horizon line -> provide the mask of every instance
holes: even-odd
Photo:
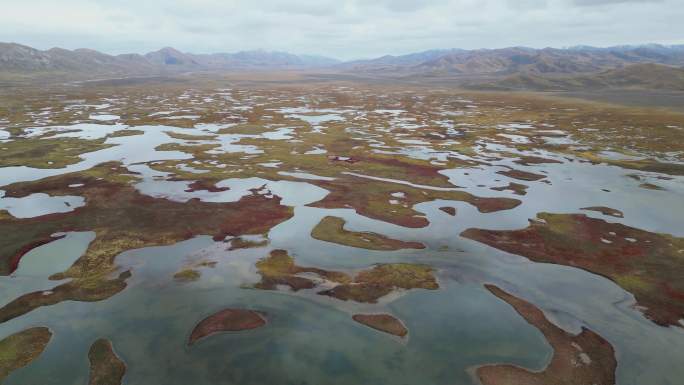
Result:
[[[504,46],[493,48],[488,48],[484,47],[471,49],[454,47],[448,48],[429,48],[397,54],[387,53],[369,57],[360,57],[349,59],[343,59],[333,56],[310,53],[299,53],[291,51],[261,48],[219,51],[211,52],[194,52],[177,49],[171,45],[167,45],[155,50],[144,52],[131,52],[113,53],[102,50],[87,47],[71,48],[65,48],[58,46],[42,49],[26,44],[13,41],[6,42],[0,41],[0,44],[11,44],[18,45],[45,52],[55,49],[61,49],[69,51],[86,50],[94,51],[111,56],[134,55],[139,55],[144,56],[150,53],[158,52],[167,49],[172,49],[183,54],[197,55],[235,54],[242,53],[257,52],[290,54],[297,56],[310,56],[328,59],[336,60],[342,63],[347,62],[370,60],[386,57],[398,57],[434,51],[463,51],[467,52],[480,51],[491,51],[516,48],[520,49],[543,50],[547,49],[568,50],[580,48],[591,49],[634,48],[649,46],[658,46],[668,48],[680,47],[684,46],[684,42],[675,44],[669,44],[652,42],[635,44],[597,45],[578,44],[558,47],[551,46],[537,47],[521,45]]]

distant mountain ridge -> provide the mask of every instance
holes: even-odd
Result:
[[[398,56],[388,55],[373,59],[358,60],[350,61],[341,64],[340,67],[351,69],[357,69],[367,67],[378,67],[382,68],[404,66],[414,66],[428,61],[437,59],[443,56],[453,53],[457,53],[468,52],[460,49],[430,50]]]
[[[471,88],[513,90],[565,90],[615,88],[642,88],[684,91],[684,45],[667,46],[654,44],[600,48],[587,46],[536,49],[525,47],[468,50],[458,49],[431,50],[396,56],[388,55],[372,59],[341,62],[332,58],[260,50],[231,53],[197,54],[187,53],[168,47],[142,55],[138,54],[110,55],[88,49],[69,50],[57,48],[42,51],[16,43],[0,43],[0,73],[41,74],[65,73],[72,76],[93,77],[105,74],[109,75],[130,76],[205,71],[316,69],[356,76],[394,80],[448,79],[455,84]]]
[[[560,49],[552,48],[536,49],[524,47],[516,47],[497,49],[425,51],[421,53],[399,56],[387,56],[375,59],[345,63],[338,66],[347,72],[368,76],[411,80],[448,79],[455,84],[466,88],[496,90],[535,90],[539,91],[620,89],[632,88],[655,90],[684,91],[684,45],[665,46],[653,44],[634,46],[619,46],[604,48],[581,46]]]
[[[596,73],[586,74],[573,74],[562,76],[546,76],[535,74],[515,74],[507,77],[486,82],[469,84],[469,88],[499,90],[528,90],[551,91],[557,90],[574,91],[608,89],[641,89],[679,91],[684,91],[684,68],[675,67],[652,63],[631,64],[625,67],[607,70]]]
[[[631,64],[652,63],[680,66],[684,65],[684,45],[666,46],[651,44],[640,46],[621,46],[604,48],[586,47],[582,46],[563,49],[552,48],[536,49],[524,47],[516,47],[496,49],[427,51],[421,54],[384,57],[370,60],[353,62],[342,64],[349,70],[368,73],[393,71],[398,73],[417,74],[450,75],[502,75],[518,73],[535,74],[555,74],[588,73],[627,66]]]
[[[165,71],[252,69],[268,69],[307,68],[327,66],[338,64],[337,60],[320,56],[298,55],[283,52],[255,51],[245,51],[233,53],[199,54],[183,53],[169,46],[144,55],[134,54],[109,55],[94,50],[86,49],[67,50],[58,47],[43,51],[15,43],[0,43],[0,71],[25,73],[30,72],[72,71],[88,73],[115,73],[138,74]]]

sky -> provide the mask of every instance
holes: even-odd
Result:
[[[168,46],[194,53],[230,52],[258,49],[285,51],[294,53],[323,55],[345,60],[402,54],[438,48],[498,48],[511,46],[548,47],[564,47],[578,45],[604,46],[647,43],[684,44],[684,0],[290,0],[286,1],[264,0],[0,0],[0,41],[19,43],[42,49],[58,46],[66,49],[89,48],[112,54],[135,52],[144,53]]]

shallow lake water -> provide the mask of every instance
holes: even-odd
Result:
[[[575,333],[579,324],[587,324],[612,342],[621,361],[617,371],[622,384],[638,384],[643,379],[657,379],[664,384],[674,384],[684,373],[679,360],[684,337],[683,331],[656,326],[630,307],[631,296],[606,279],[577,269],[535,263],[472,242],[451,237],[452,230],[478,225],[495,226],[495,217],[470,223],[469,218],[483,218],[470,206],[457,202],[458,218],[450,217],[436,209],[446,202],[437,201],[419,207],[432,222],[426,229],[410,230],[361,217],[350,210],[328,210],[305,207],[296,208],[295,217],[271,230],[269,247],[228,252],[226,244],[203,236],[168,247],[155,247],[126,252],[117,258],[118,265],[133,272],[127,289],[106,301],[93,303],[67,302],[36,310],[22,317],[0,325],[0,334],[6,335],[33,325],[47,325],[56,334],[47,349],[31,366],[14,372],[6,384],[27,384],[41,378],[41,384],[78,384],[86,381],[88,370],[86,356],[90,344],[99,337],[109,338],[129,367],[126,384],[303,383],[362,383],[382,381],[399,384],[432,383],[437,384],[470,383],[469,368],[491,362],[509,362],[533,369],[543,369],[552,351],[539,332],[519,317],[512,308],[483,290],[482,283],[493,282],[535,303],[557,324]],[[381,303],[380,307],[339,301],[314,294],[262,291],[249,288],[259,280],[253,264],[274,248],[288,249],[300,265],[350,271],[381,262],[425,262],[439,268],[440,291],[413,290]],[[23,292],[50,289],[58,283],[46,279],[49,274],[60,271],[83,252],[94,236],[83,232],[33,250],[13,276],[0,278],[5,301]],[[372,230],[403,239],[429,241],[430,249],[424,251],[372,252],[310,239],[308,232],[325,214],[343,217],[354,230]],[[194,325],[207,315],[228,307],[253,309],[267,313],[268,326],[248,333],[224,333],[187,347],[187,338]],[[384,310],[401,318],[411,332],[405,341],[368,329],[352,321],[352,313]],[[189,260],[217,260],[217,267],[202,269],[202,280],[180,284],[172,275]],[[446,245],[453,251],[434,251]]]

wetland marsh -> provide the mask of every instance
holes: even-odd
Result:
[[[5,90],[0,95],[0,382],[9,385],[36,384],[347,384],[679,384],[684,376],[684,161],[684,114],[670,110],[619,106],[517,93],[489,93],[411,86],[336,81],[264,83],[231,77],[208,80],[200,76],[171,82],[158,81],[124,84],[88,83]]]

